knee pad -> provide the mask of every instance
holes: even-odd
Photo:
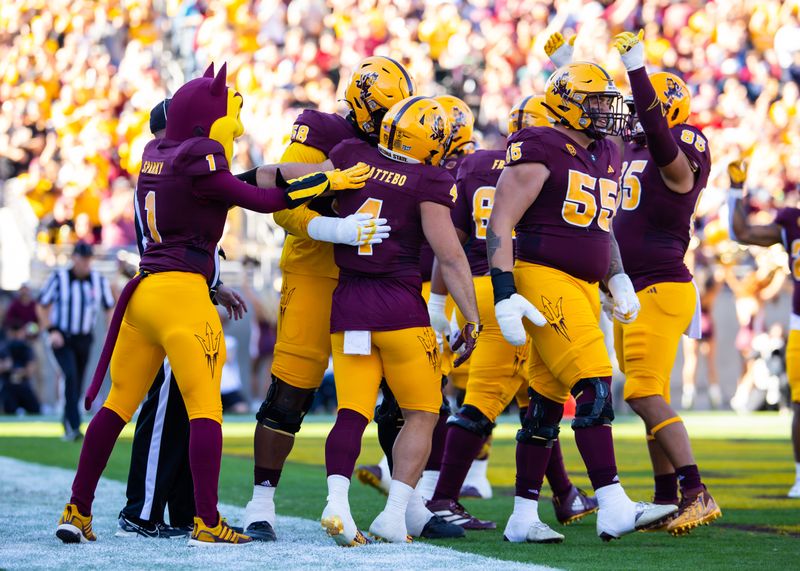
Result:
[[[382,402],[376,406],[374,420],[379,427],[395,427],[398,429],[402,427],[404,423],[402,412],[396,399],[385,380],[381,380],[381,389],[383,396]]]
[[[576,404],[575,416],[572,422],[573,430],[603,425],[611,425],[615,417],[611,400],[610,387],[598,377],[579,380],[571,390],[572,395],[577,399],[580,394],[586,390],[593,389],[595,397],[592,401]]]
[[[256,415],[257,421],[267,428],[292,435],[296,434],[300,429],[304,417],[311,408],[316,390],[312,389],[303,389],[295,387],[272,375],[273,380],[265,399]]]
[[[521,417],[522,428],[517,432],[516,440],[521,443],[532,444],[544,447],[551,448],[558,437],[560,430],[558,420],[554,423],[546,418],[547,407],[557,405],[551,401],[547,401],[544,396],[529,388],[528,390],[530,402],[525,415]]]
[[[488,419],[479,409],[471,405],[465,405],[460,408],[458,412],[447,420],[447,425],[458,426],[470,432],[472,432],[482,437],[487,437],[491,434],[495,424]]]

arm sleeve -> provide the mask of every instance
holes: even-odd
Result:
[[[655,91],[644,67],[629,72],[629,77],[636,110],[639,121],[645,134],[650,153],[658,167],[663,167],[673,162],[679,154],[679,148],[670,133],[668,123],[663,111],[663,107]]]
[[[274,213],[273,217],[276,223],[289,233],[298,236],[309,238],[308,231],[308,223],[319,215],[305,204],[297,208],[291,210],[287,209]],[[280,162],[318,163],[324,162],[327,158],[323,152],[313,147],[296,142],[292,142],[283,153]]]
[[[279,188],[260,188],[245,183],[239,180],[228,171],[217,171],[208,175],[194,178],[194,191],[200,197],[225,203],[233,206],[237,206],[260,213],[267,213],[285,209],[287,205],[284,190]]]

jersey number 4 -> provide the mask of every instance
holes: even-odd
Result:
[[[383,204],[383,200],[371,198],[368,198],[358,209],[355,213],[362,213],[371,214],[374,218],[378,218],[382,209]],[[373,245],[369,244],[358,246],[358,255],[370,256],[373,255]]]
[[[618,185],[614,180],[603,178],[597,178],[576,170],[569,170],[569,177],[566,197],[562,207],[562,219],[571,225],[588,228],[596,218],[598,227],[606,232],[610,231],[611,221],[616,211]],[[593,192],[599,184],[600,202],[599,215],[597,201]]]

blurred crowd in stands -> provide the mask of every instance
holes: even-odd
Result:
[[[620,57],[608,48],[611,35],[620,31],[644,28],[649,68],[677,71],[693,89],[692,122],[705,130],[715,164],[709,185],[699,204],[691,260],[703,291],[707,335],[713,337],[713,304],[722,286],[734,292],[740,332],[736,345],[749,371],[757,355],[773,346],[757,339],[783,338],[764,319],[764,306],[784,291],[786,256],[782,250],[746,250],[728,240],[726,217],[727,162],[744,154],[751,161],[749,185],[757,217],[769,220],[775,207],[797,201],[800,167],[800,0],[735,0],[674,2],[669,0],[553,0],[3,0],[0,9],[0,200],[24,196],[39,220],[38,241],[51,244],[69,243],[78,239],[110,248],[130,247],[134,242],[132,195],[142,149],[149,138],[147,123],[150,108],[212,61],[227,61],[229,81],[243,94],[246,134],[238,143],[234,171],[279,159],[294,119],[302,108],[310,107],[332,112],[343,109],[338,99],[356,61],[370,54],[388,55],[405,63],[422,94],[453,93],[468,102],[476,114],[479,144],[488,149],[503,146],[506,112],[521,95],[540,93],[552,69],[542,49],[550,32],[577,33],[576,57],[601,62],[626,90]],[[687,344],[687,378],[693,377],[691,356],[702,358],[715,343]]]

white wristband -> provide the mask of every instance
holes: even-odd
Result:
[[[427,305],[429,308],[429,310],[439,310],[444,312],[445,305],[447,297],[447,294],[438,294],[431,291]]]

